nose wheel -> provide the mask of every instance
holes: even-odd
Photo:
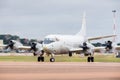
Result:
[[[69,57],[72,57],[72,52],[69,52]]]
[[[50,58],[50,62],[55,62],[55,58]]]

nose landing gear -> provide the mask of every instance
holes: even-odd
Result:
[[[55,62],[55,58],[50,58],[50,62]]]

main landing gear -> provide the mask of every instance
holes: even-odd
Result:
[[[44,51],[42,49],[41,52],[40,56],[38,56],[38,62],[44,62],[44,58],[43,54],[44,56]]]
[[[87,62],[94,62],[94,57],[91,56],[87,58]]]
[[[69,52],[69,57],[72,57],[72,52]]]
[[[89,56],[87,58],[87,62],[94,62],[94,59],[93,54],[86,52],[84,52],[84,56]]]
[[[94,62],[93,52],[91,48],[87,46],[87,44],[88,43],[84,42],[82,48],[83,48],[83,52],[85,56],[88,56],[87,61],[88,62]]]
[[[38,62],[44,62],[44,57],[39,56],[38,58]]]

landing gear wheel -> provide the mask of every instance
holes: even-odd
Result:
[[[91,62],[94,62],[94,57],[91,57]]]
[[[38,54],[34,53],[32,54],[35,56]]]
[[[39,55],[38,60],[39,63],[41,59],[41,58]]]
[[[87,62],[94,62],[94,57],[88,57],[87,60]]]
[[[72,52],[69,52],[69,57],[72,57]]]
[[[44,62],[44,57],[39,56],[38,58],[38,62],[41,62],[39,61]]]
[[[50,62],[55,62],[55,58],[50,58]]]
[[[90,62],[90,59],[92,58],[88,57],[87,60],[87,62]]]

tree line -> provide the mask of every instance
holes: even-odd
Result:
[[[20,38],[20,37],[16,35],[4,34],[2,35],[0,35],[0,39],[4,41],[3,42],[4,44],[8,44],[10,40],[16,40],[20,41],[23,45],[28,46],[30,46],[32,42],[37,42],[42,43],[42,40],[37,41],[39,40],[35,39],[34,39]],[[92,43],[93,45],[97,47],[101,46],[105,46],[107,44],[98,42],[96,43]],[[119,43],[116,45],[120,45],[120,43]]]
[[[2,35],[0,35],[0,40],[3,40],[4,45],[5,44],[9,44],[10,39],[11,40],[15,40],[20,41],[23,45],[28,46],[30,46],[32,42],[42,42],[40,41],[42,40],[38,41],[37,39],[33,39],[21,38],[20,37],[16,35],[4,34]]]

